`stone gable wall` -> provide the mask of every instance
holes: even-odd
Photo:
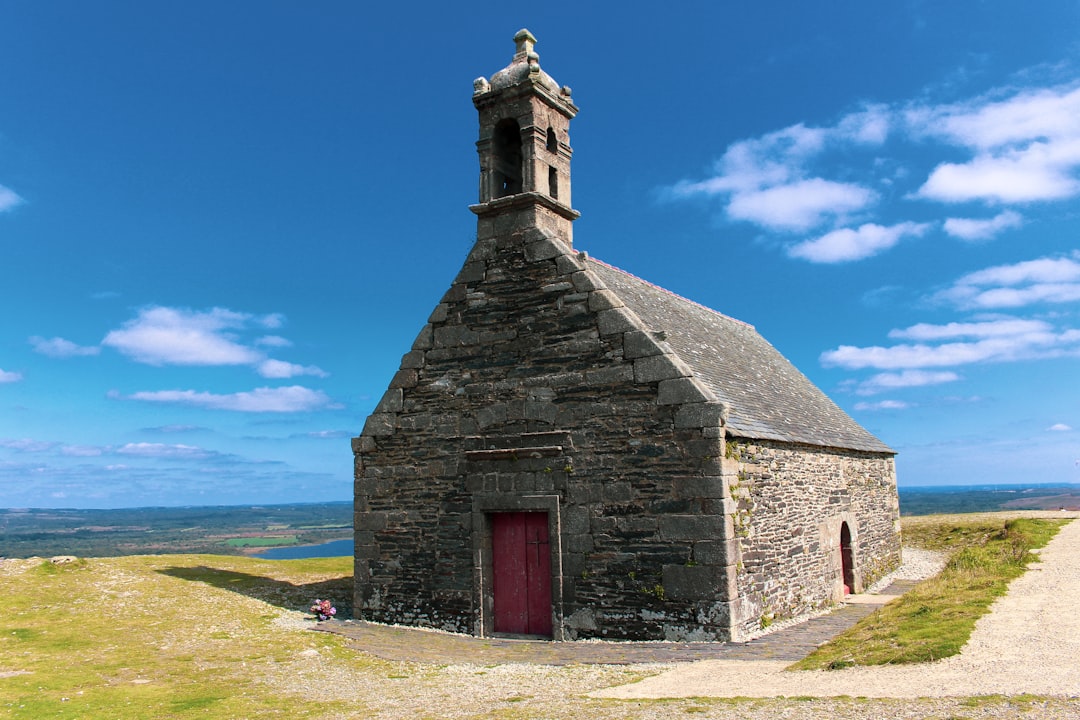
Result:
[[[481,235],[463,269],[404,358],[391,386],[356,441],[356,606],[364,618],[481,634],[490,631],[490,598],[486,597],[487,513],[498,510],[547,510],[551,516],[556,637],[677,638],[724,639],[728,636],[732,571],[725,543],[733,536],[721,463],[724,451],[721,410],[663,343],[652,338],[613,294],[601,287],[570,248],[536,230],[537,218],[525,215],[516,227],[498,227],[506,217],[481,225]]]
[[[893,457],[887,455],[792,445],[758,440],[732,439],[727,444],[727,461],[736,478],[729,485],[737,507],[734,524],[738,548],[738,590],[743,602],[744,632],[753,632],[775,620],[789,618],[826,607],[843,599],[840,551],[840,524],[848,522],[854,550],[855,592],[860,591],[900,565],[899,509]]]

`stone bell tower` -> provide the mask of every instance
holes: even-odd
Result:
[[[474,81],[473,102],[479,113],[480,132],[477,146],[480,162],[479,203],[469,207],[478,217],[478,241],[536,228],[548,236],[572,246],[572,223],[580,214],[571,208],[571,193],[569,123],[579,110],[571,100],[570,87],[562,86],[540,68],[538,54],[533,50],[536,39],[528,30],[522,29],[514,37],[516,52],[510,64],[489,79],[481,77]]]

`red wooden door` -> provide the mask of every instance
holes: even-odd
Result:
[[[552,636],[551,575],[547,512],[513,512],[492,514],[492,540],[494,632],[546,636]]]

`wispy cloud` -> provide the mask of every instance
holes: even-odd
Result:
[[[664,198],[716,197],[729,220],[752,223],[771,233],[815,233],[818,237],[788,245],[788,256],[814,262],[852,262],[885,252],[900,240],[894,230],[904,227],[907,234],[921,234],[938,228],[951,237],[965,241],[988,240],[1023,226],[1023,216],[1017,210],[999,206],[1064,200],[1080,194],[1080,122],[1080,86],[1005,88],[960,103],[934,104],[922,100],[890,105],[876,104],[842,117],[834,124],[817,128],[801,123],[757,137],[732,142],[714,166],[712,175],[700,180],[682,180],[662,192]],[[973,201],[1000,208],[990,218],[958,217],[947,209],[956,203]],[[902,216],[916,210],[912,201],[923,201],[918,211],[925,216],[926,208],[941,214],[930,222],[905,222]],[[930,156],[922,173],[911,161]],[[958,152],[968,159],[955,161]]]
[[[978,309],[983,310],[1021,307],[1037,303],[1065,303],[1080,300],[1080,252],[1074,252],[1071,257],[1048,257],[1006,265],[994,266],[962,276],[950,287],[938,293],[934,299],[952,304],[963,309]]]
[[[1073,428],[1067,424],[1061,423],[1057,423],[1051,426],[1046,430],[1053,432],[1070,432]]]
[[[249,365],[264,378],[283,379],[301,376],[328,377],[328,373],[314,365],[300,365],[268,357],[263,348],[282,348],[291,346],[292,342],[279,335],[264,335],[252,338],[250,334],[282,327],[285,318],[280,314],[257,315],[219,308],[202,311],[185,308],[151,306],[140,309],[136,316],[105,336],[101,345],[117,350],[134,361],[151,365],[210,366]],[[91,348],[81,348],[60,337],[47,341],[40,338],[32,338],[39,350],[57,357],[93,353]]]
[[[904,388],[928,386],[954,382],[960,379],[960,375],[950,371],[940,371],[934,372],[919,370],[905,370],[900,372],[879,373],[860,383],[856,391],[859,395],[872,395],[884,392],[889,392]]]
[[[35,352],[54,358],[61,358],[98,355],[101,349],[96,346],[80,346],[68,340],[58,337],[48,339],[38,336],[32,336],[29,341]]]
[[[48,441],[42,441],[29,438],[7,439],[0,439],[0,448],[4,448],[18,452],[29,453],[37,453],[51,450],[61,445],[60,443]]]
[[[725,197],[727,215],[734,220],[748,221],[772,230],[789,231],[804,231],[864,209],[877,201],[877,192],[855,183],[827,179],[810,173],[809,164],[831,144],[838,142],[881,143],[887,133],[888,118],[876,108],[851,115],[832,128],[812,128],[799,124],[756,138],[733,143],[716,164],[716,175],[703,181],[678,183],[667,191],[668,196],[676,198],[698,195]]]
[[[918,340],[922,342],[870,347],[841,346],[821,354],[822,365],[852,369],[869,368],[887,370],[957,366],[975,363],[1000,362],[1080,355],[1080,330],[1058,329],[1043,321],[1026,321],[1013,318],[1003,318],[982,322],[940,325],[922,324],[890,332],[891,337]],[[935,344],[930,341],[959,339],[965,340]]]
[[[0,185],[0,212],[5,212],[11,210],[20,205],[25,201],[12,190],[4,186]]]
[[[858,411],[873,411],[896,410],[903,410],[912,407],[911,403],[895,400],[883,400],[876,402],[860,402],[855,404],[854,409]]]
[[[328,377],[328,373],[315,366],[303,366],[273,359],[268,359],[258,364],[258,373],[263,377],[270,379],[285,379],[305,375],[323,378]]]
[[[0,384],[14,383],[20,381],[24,378],[21,373],[0,369]]]
[[[1013,210],[1006,210],[989,219],[957,218],[950,217],[945,220],[943,227],[946,233],[954,237],[968,241],[986,240],[992,238],[1006,230],[1022,226],[1024,217]]]
[[[257,413],[281,413],[304,412],[326,409],[335,409],[339,407],[330,397],[323,392],[299,386],[273,388],[265,387],[246,392],[227,394],[218,394],[188,390],[173,390],[137,392],[125,397],[134,400],[157,403],[165,403],[186,405],[210,409]]]
[[[788,251],[790,256],[804,259],[817,263],[835,263],[857,260],[873,256],[893,246],[905,237],[917,237],[922,235],[930,228],[929,224],[923,223],[906,222],[887,227],[871,223],[865,224],[855,229],[847,228],[838,229],[813,240],[806,241],[793,246]]]
[[[134,456],[145,458],[196,459],[206,459],[213,454],[201,448],[194,446],[179,444],[151,443],[141,442],[139,443],[129,443],[117,448],[115,452],[119,455]]]

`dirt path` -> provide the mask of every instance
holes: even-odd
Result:
[[[933,663],[912,666],[856,668],[833,671],[784,672],[786,661],[706,660],[680,666],[637,683],[614,687],[592,693],[593,697],[628,699],[698,697],[856,696],[886,698],[939,697],[1029,693],[1080,698],[1080,614],[1076,600],[1080,597],[1080,522],[1069,522],[1041,552],[1042,560],[1010,585],[1007,594],[992,606],[992,611],[977,622],[975,631],[960,655]]]

